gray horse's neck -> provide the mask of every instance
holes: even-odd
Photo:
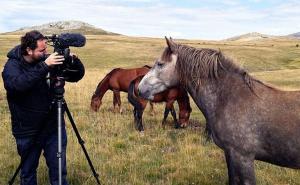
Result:
[[[219,95],[217,85],[215,84],[207,84],[203,86],[197,90],[193,84],[189,83],[187,86],[187,90],[198,107],[204,115],[206,119],[207,123],[208,121],[212,121],[214,119],[217,106],[217,100]]]
[[[237,99],[246,97],[255,96],[255,95],[246,83],[242,75],[237,73],[231,72],[223,73],[218,80],[214,79],[210,79],[204,80],[197,89],[192,82],[188,82],[187,89],[189,93],[198,107],[205,116],[207,126],[209,129],[212,128],[211,132],[215,135],[213,128],[214,128],[214,124],[218,121],[219,115],[227,105],[234,103],[233,101],[237,101]]]

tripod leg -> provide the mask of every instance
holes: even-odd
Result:
[[[64,106],[68,117],[71,123],[73,129],[77,137],[78,141],[81,146],[83,150],[87,160],[89,164],[94,176],[96,180],[99,185],[101,184],[99,178],[99,174],[97,174],[90,158],[84,145],[84,142],[80,135],[73,119],[71,114],[65,101],[64,102]]]
[[[15,172],[13,176],[9,181],[8,183],[9,185],[13,185],[14,182],[16,177],[18,174],[20,170],[23,165],[24,161],[21,161],[21,162]],[[26,159],[29,155],[29,152],[26,156]]]
[[[59,180],[58,178],[59,182],[59,185],[62,185],[62,140],[61,142],[62,134],[62,102],[63,104],[62,99],[60,99],[57,101],[58,109],[58,118],[57,116],[58,120],[58,150],[57,154],[58,162],[58,168],[59,174],[58,172]]]

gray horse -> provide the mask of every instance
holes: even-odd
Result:
[[[256,185],[254,167],[254,160],[259,160],[285,167],[300,169],[300,91],[282,91],[264,83],[252,77],[243,69],[239,67],[230,59],[226,57],[219,51],[211,49],[198,49],[184,45],[178,44],[171,39],[166,39],[167,45],[161,57],[156,61],[155,65],[146,75],[139,84],[138,89],[141,96],[151,100],[155,94],[160,92],[172,86],[180,85],[184,86],[206,118],[207,127],[210,131],[215,144],[224,151],[228,170],[229,182],[230,185]]]

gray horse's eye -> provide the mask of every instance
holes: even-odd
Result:
[[[163,67],[164,65],[164,63],[157,62],[157,66],[159,67]]]

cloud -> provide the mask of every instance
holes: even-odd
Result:
[[[68,1],[70,0],[60,1],[54,0],[50,2],[42,0],[36,1],[14,1],[2,0],[0,3],[2,10],[0,13],[0,32],[7,31],[11,31],[21,27],[37,25],[60,20],[78,20],[86,22],[109,31],[115,32],[127,35],[139,36],[162,37],[166,35],[182,38],[201,39],[222,39],[236,35],[256,31],[268,34],[288,34],[300,31],[299,25],[300,15],[299,11],[300,5],[297,1],[287,1],[282,4],[273,5],[264,9],[260,8],[252,8],[237,0],[228,0],[220,2],[215,0],[209,1],[205,0],[201,1],[188,0],[193,6],[183,6],[176,1],[124,0],[120,1],[114,0],[92,0],[82,1],[78,0]],[[249,0],[256,4],[261,4],[256,0]],[[204,6],[194,6],[198,3]]]

